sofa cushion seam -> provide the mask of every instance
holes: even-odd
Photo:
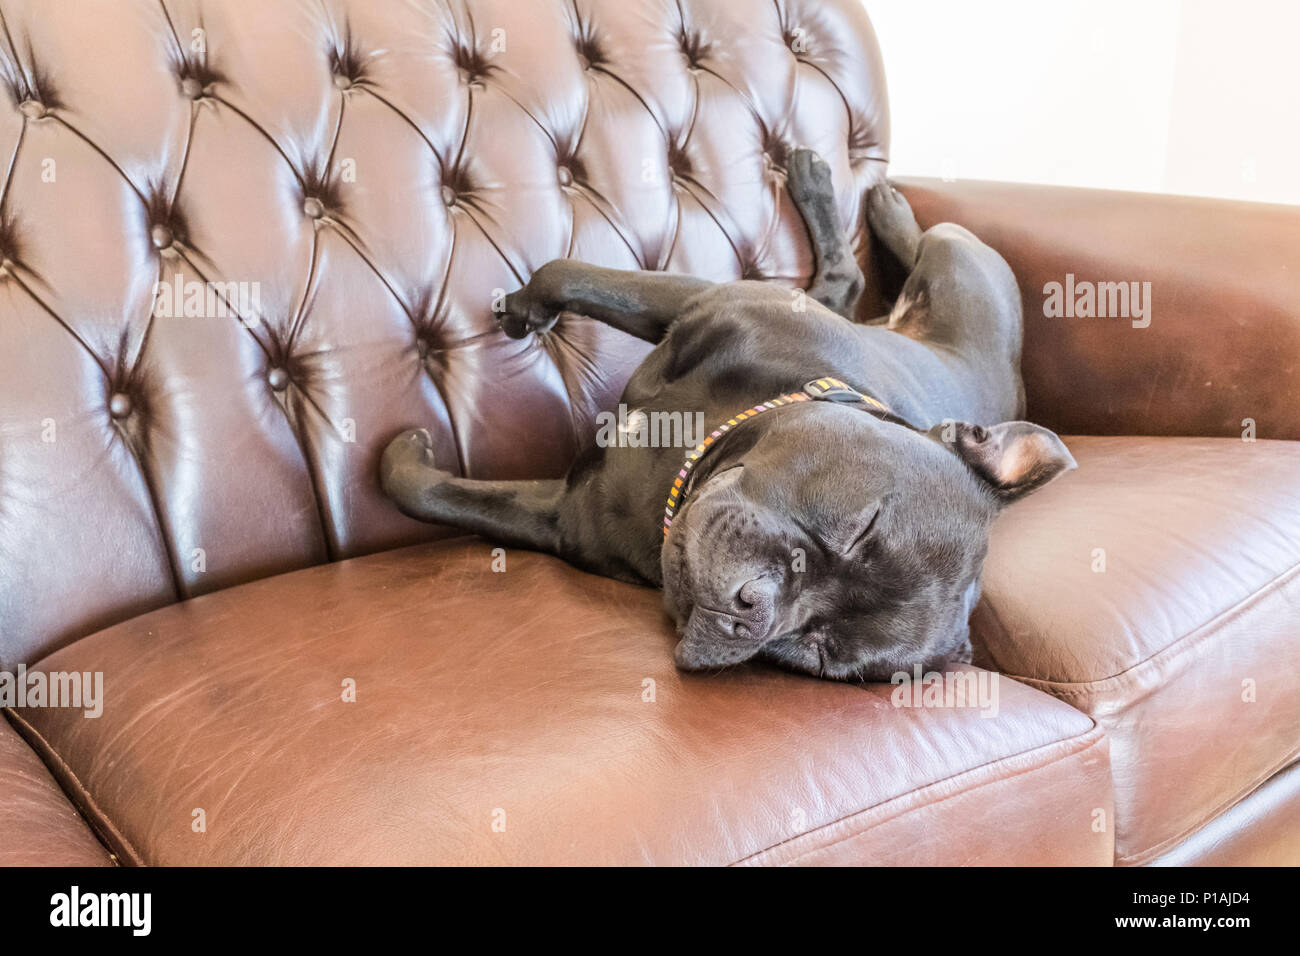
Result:
[[[1176,834],[1148,847],[1121,857],[1116,855],[1116,863],[1127,866],[1136,866],[1144,864],[1161,853],[1183,842],[1254,793],[1275,776],[1294,764],[1300,756],[1300,749],[1293,749],[1282,761],[1220,803],[1197,823],[1185,828]]]
[[[760,849],[735,862],[744,863],[752,861],[781,847],[806,838],[884,807],[925,791],[1016,759],[1026,757],[1061,746],[1082,742],[1076,749],[1071,749],[1057,757],[1016,771],[1006,776],[999,776],[975,783],[913,807],[907,808],[829,842],[801,851],[785,863],[793,863],[810,854],[834,847],[889,822],[921,809],[936,806],[949,800],[1000,782],[1009,780],[1053,766],[1087,753],[1096,746],[1108,743],[1108,737],[1096,722],[1087,732],[1011,755],[965,770],[958,774],[937,780],[922,787],[895,796],[873,805],[859,809],[813,829]]]
[[[134,865],[142,865],[143,859],[131,843],[101,808],[71,767],[36,728],[24,719],[13,708],[5,707],[5,711],[14,727],[42,757],[43,761],[58,780],[67,782],[75,787],[76,792],[69,795],[107,847],[110,852],[119,851]]]
[[[876,828],[918,810],[935,806],[957,797],[971,793],[996,783],[1015,779],[1061,763],[1087,753],[1091,749],[1106,740],[1104,732],[1098,734],[1091,742],[1077,749],[1064,754],[1058,758],[1018,770],[1010,775],[996,777],[950,793],[939,798],[899,812],[816,847],[810,847],[784,862],[792,864],[812,854],[839,846]],[[869,807],[826,825],[828,827],[847,821],[885,805],[890,801]],[[972,773],[995,764],[986,764],[966,772]],[[791,839],[796,840],[819,831],[814,830]],[[945,781],[937,781],[922,790],[935,786]],[[1022,756],[1036,751],[1027,751],[1014,756]],[[893,800],[901,799],[909,795],[903,794]],[[1048,748],[1054,744],[1044,745]],[[952,780],[957,778],[946,778]]]

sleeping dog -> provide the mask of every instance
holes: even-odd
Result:
[[[968,618],[976,602],[989,529],[1000,509],[1075,465],[1056,434],[1018,419],[1023,413],[1021,300],[1014,275],[1000,256],[961,226],[941,223],[922,233],[903,195],[883,181],[868,194],[866,215],[873,233],[909,274],[888,318],[864,325],[851,321],[864,280],[837,218],[829,168],[814,152],[801,148],[791,153],[786,185],[811,237],[816,269],[806,292],[755,281],[716,283],[688,276],[607,269],[563,259],[547,263],[501,304],[497,320],[512,339],[548,331],[562,310],[588,316],[656,345],[628,381],[621,400],[638,415],[703,413],[708,431],[692,447],[612,447],[592,440],[562,480],[490,481],[459,478],[435,467],[431,436],[419,428],[393,438],[381,460],[381,486],[405,515],[452,526],[510,545],[549,552],[596,574],[660,587],[680,635],[674,658],[682,669],[711,669],[756,658],[829,679],[872,680],[970,657]]]

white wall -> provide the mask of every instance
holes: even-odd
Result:
[[[897,174],[1002,180],[1190,194],[1300,204],[1300,3],[1278,0],[864,0],[883,49],[892,113],[892,173]]]

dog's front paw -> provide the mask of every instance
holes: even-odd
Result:
[[[424,475],[426,479],[430,471],[436,471],[432,437],[426,429],[412,429],[400,434],[389,443],[382,456],[380,467],[380,483],[384,491],[390,498],[399,499],[408,488],[410,481],[417,476]]]
[[[792,150],[788,161],[787,188],[792,198],[797,202],[802,203],[809,200],[824,199],[834,202],[834,194],[830,167],[816,151],[806,147],[799,147]]]
[[[521,339],[534,332],[547,332],[554,326],[558,318],[558,312],[541,306],[529,292],[528,288],[524,287],[506,296],[503,302],[502,310],[497,313],[497,321],[507,336],[513,339]]]

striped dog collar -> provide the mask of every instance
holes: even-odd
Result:
[[[675,513],[685,497],[685,489],[692,470],[720,438],[742,422],[776,408],[811,401],[827,401],[864,403],[881,412],[892,415],[890,409],[876,399],[857,391],[838,378],[822,377],[806,384],[801,390],[785,394],[750,408],[721,424],[687,454],[683,465],[673,482],[668,495],[664,521],[664,536],[668,535]]]

